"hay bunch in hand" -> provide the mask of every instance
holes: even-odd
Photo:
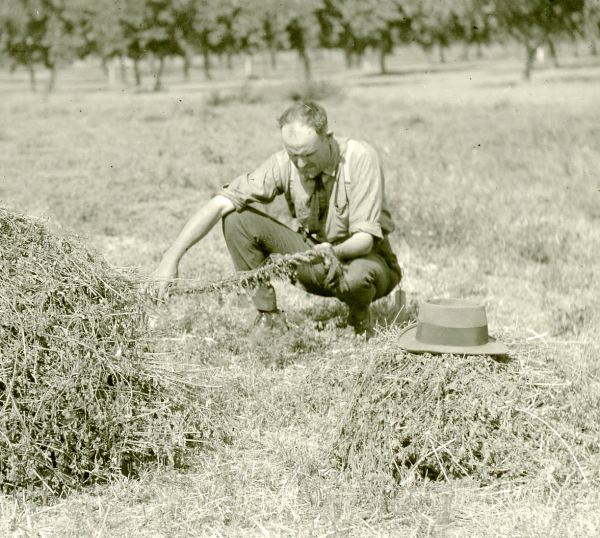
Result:
[[[558,379],[548,379],[548,373],[521,369],[517,361],[503,365],[487,357],[473,357],[416,355],[388,352],[372,360],[359,378],[347,414],[340,424],[334,454],[343,467],[387,488],[396,483],[405,485],[426,479],[447,481],[467,477],[485,485],[499,479],[525,481],[541,476],[555,483],[562,483],[566,480],[588,480],[593,458],[598,459],[600,440],[600,407],[570,384]]]
[[[134,474],[149,461],[177,465],[189,443],[206,443],[214,436],[215,430],[198,395],[193,395],[173,376],[166,377],[150,365],[146,357],[148,332],[144,301],[128,278],[88,251],[75,238],[53,232],[42,222],[14,214],[0,207],[0,490],[7,492],[19,488],[58,494],[88,483],[105,480],[116,473]]]

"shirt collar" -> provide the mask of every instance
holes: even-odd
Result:
[[[340,159],[340,150],[339,145],[335,138],[332,135],[328,137],[330,152],[330,159],[325,167],[322,172],[325,176],[334,177],[336,176],[337,167]]]

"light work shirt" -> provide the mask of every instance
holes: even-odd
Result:
[[[331,159],[322,174],[323,183],[329,196],[328,210],[316,235],[317,240],[338,243],[358,232],[366,232],[377,238],[381,238],[393,231],[395,227],[386,205],[384,189],[384,176],[376,151],[366,142],[345,138],[339,138],[329,135]],[[286,151],[282,150],[274,154],[252,172],[238,176],[219,193],[232,201],[237,211],[241,211],[250,203],[270,203],[278,195],[285,195],[292,215],[300,225],[306,226],[310,211],[309,200],[314,188],[314,181],[303,176],[290,159]]]

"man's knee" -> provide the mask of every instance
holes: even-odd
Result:
[[[223,217],[222,222],[223,230],[224,234],[238,233],[242,231],[247,231],[253,235],[257,233],[258,230],[264,229],[266,220],[274,220],[268,215],[248,206],[240,211],[233,211]]]
[[[367,304],[372,301],[376,293],[376,286],[377,272],[375,267],[371,264],[365,263],[361,260],[355,260],[345,267],[344,273],[339,284],[339,298],[345,302],[355,302]]]
[[[222,226],[224,234],[226,235],[233,229],[239,229],[240,224],[241,222],[240,213],[236,211],[232,211],[226,215],[222,219]]]
[[[354,300],[364,302],[369,302],[381,297],[389,293],[391,284],[390,277],[390,270],[384,262],[377,259],[369,259],[364,258],[355,260],[349,264],[344,272],[343,282],[340,287],[344,297],[349,300]]]
[[[248,210],[243,210],[241,211],[233,211],[226,215],[222,219],[222,229],[224,238],[228,242],[230,239],[235,240],[239,240],[244,237],[255,236],[253,231],[256,226],[251,221],[253,216]]]
[[[344,273],[344,283],[348,290],[349,291],[361,291],[369,289],[373,287],[377,276],[375,267],[367,265],[351,264]]]

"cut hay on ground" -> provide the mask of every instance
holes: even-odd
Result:
[[[586,481],[599,472],[597,468],[600,438],[600,405],[588,398],[582,389],[550,372],[521,367],[518,360],[502,364],[487,357],[434,356],[394,353],[389,350],[372,360],[359,379],[347,414],[340,425],[334,454],[343,467],[362,476],[393,478],[394,482],[406,485],[423,479],[444,480],[470,478],[486,485],[498,479],[528,480],[541,476],[555,483]]]
[[[144,301],[128,278],[85,249],[75,238],[51,231],[43,222],[17,215],[0,208],[0,491],[11,491],[19,488],[44,489],[48,492],[59,493],[84,484],[107,479],[116,473],[135,474],[142,464],[152,461],[178,465],[189,443],[209,443],[216,431],[198,394],[193,394],[173,375],[166,377],[149,364],[146,354],[147,320]]]
[[[274,280],[278,280],[296,282],[296,270],[299,265],[322,263],[329,255],[310,249],[302,252],[291,254],[271,254],[265,261],[263,265],[255,269],[246,271],[238,271],[232,275],[226,276],[218,280],[203,283],[192,279],[178,279],[174,281],[180,285],[172,290],[171,294],[181,295],[202,294],[217,292],[237,292],[247,289],[251,289],[270,283]]]

